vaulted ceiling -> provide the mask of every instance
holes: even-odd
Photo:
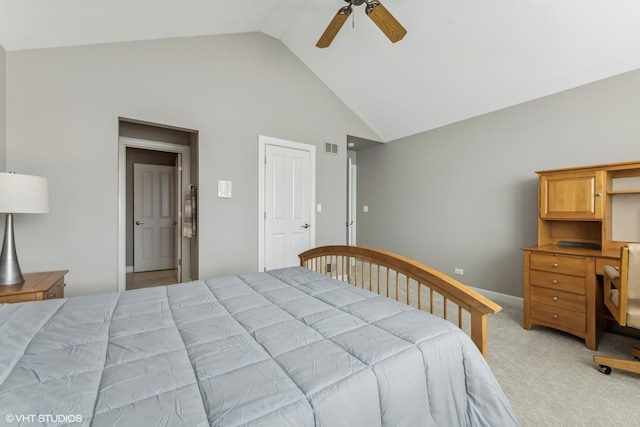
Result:
[[[0,44],[8,52],[17,50],[229,33],[262,32],[280,40],[386,142],[425,131],[640,68],[640,0],[381,0],[386,7],[409,32],[404,39],[393,45],[364,13],[364,6],[357,7],[329,48],[317,49],[316,42],[338,9],[347,4],[341,0],[0,0]]]

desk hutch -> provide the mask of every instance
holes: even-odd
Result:
[[[537,171],[539,180],[538,193],[538,245],[522,248],[524,257],[524,329],[530,329],[535,324],[558,329],[584,339],[587,347],[592,350],[596,350],[598,338],[605,325],[602,286],[603,265],[619,265],[620,247],[631,242],[640,242],[640,161],[541,171]]]

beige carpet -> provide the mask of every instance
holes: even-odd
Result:
[[[488,362],[512,405],[522,427],[563,426],[640,426],[640,375],[614,370],[611,375],[604,375],[597,370],[592,362],[592,355],[599,353],[629,358],[627,348],[639,342],[634,339],[614,334],[605,333],[599,344],[597,352],[587,350],[582,339],[547,328],[535,326],[529,331],[522,329],[522,307],[516,307],[500,302],[503,306],[503,311],[488,318]]]

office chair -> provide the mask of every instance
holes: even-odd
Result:
[[[621,248],[620,268],[604,265],[604,301],[605,305],[614,317],[618,324],[640,329],[640,244],[630,244]],[[599,366],[599,370],[605,374],[610,374],[612,368],[640,374],[640,347],[634,346],[630,350],[635,359],[624,359],[597,355],[593,357],[593,362]]]

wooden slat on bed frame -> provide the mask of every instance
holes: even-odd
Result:
[[[486,357],[487,346],[486,323],[486,315],[499,312],[502,307],[458,281],[432,268],[413,260],[384,250],[354,246],[333,245],[314,248],[299,254],[302,266],[357,286],[397,300],[439,316],[453,322],[468,333],[481,352]]]

